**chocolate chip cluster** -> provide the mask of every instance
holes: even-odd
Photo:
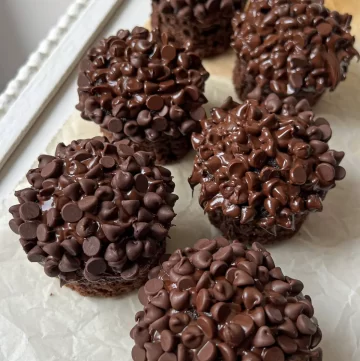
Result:
[[[181,19],[186,19],[191,18],[199,23],[211,25],[219,21],[219,17],[233,18],[234,10],[241,10],[244,4],[244,0],[200,0],[196,1],[192,0],[153,0],[153,3],[158,4],[159,8],[157,9],[164,14],[176,14],[177,17]]]
[[[246,0],[175,0],[152,0],[152,14],[151,19],[153,28],[157,28],[170,35],[174,38],[178,46],[183,46],[199,55],[202,58],[222,53],[230,46],[230,41],[232,33],[231,19],[234,15],[236,10],[242,10]]]
[[[30,187],[14,192],[20,202],[9,209],[13,217],[10,223],[11,229],[20,236],[20,242],[30,261],[42,263],[46,274],[51,277],[59,277],[64,282],[87,281],[92,282],[105,279],[120,280],[131,280],[145,276],[150,266],[156,263],[165,249],[166,238],[174,215],[173,206],[178,197],[173,193],[174,187],[170,171],[163,167],[154,165],[152,154],[134,149],[123,140],[110,144],[106,138],[96,137],[92,139],[73,141],[70,145],[58,144],[55,156],[40,155],[38,167],[29,171],[27,177]]]
[[[191,360],[206,361],[286,361],[322,361],[322,349],[314,349],[321,341],[322,335],[314,315],[314,310],[310,297],[302,295],[303,285],[301,281],[285,276],[280,268],[276,267],[270,254],[259,243],[253,243],[251,250],[236,241],[230,244],[225,238],[220,237],[214,240],[202,239],[196,242],[194,247],[176,251],[159,267],[154,268],[150,273],[150,280],[139,291],[139,299],[145,309],[136,314],[136,325],[130,333],[135,342],[132,352],[133,361],[187,361]]]
[[[119,140],[127,138],[136,143],[161,141],[165,137],[177,139],[184,135],[188,135],[198,128],[200,119],[204,116],[205,112],[202,106],[207,101],[203,93],[205,82],[209,75],[203,67],[201,61],[196,55],[175,47],[164,34],[161,38],[157,31],[150,32],[143,27],[135,27],[131,33],[126,30],[120,30],[116,35],[100,41],[99,45],[91,49],[81,63],[78,83],[79,103],[77,107],[84,119],[93,121],[101,126],[110,140]]]
[[[345,79],[350,61],[355,56],[360,56],[354,47],[355,38],[350,34],[352,16],[346,14],[342,15],[335,11],[328,10],[323,4],[323,0],[315,2],[311,0],[251,0],[247,11],[243,13],[237,13],[233,20],[234,36],[232,45],[238,55],[238,59],[234,74],[235,82],[239,95],[243,100],[247,98],[264,99],[271,91],[282,97],[293,95],[299,98],[307,98],[311,104],[315,103],[328,87],[333,91],[340,82]]]
[[[275,235],[279,227],[291,230],[295,228],[295,216],[322,210],[322,201],[330,189],[334,188],[337,181],[345,178],[345,169],[339,165],[344,156],[344,152],[330,150],[328,143],[332,135],[332,130],[327,120],[323,118],[316,118],[306,100],[297,101],[293,96],[282,100],[275,94],[270,94],[261,106],[256,100],[249,100],[240,106],[229,98],[222,107],[212,109],[210,118],[202,121],[202,133],[193,135],[192,140],[193,146],[197,153],[189,182],[192,187],[201,184],[199,203],[207,213],[217,211],[237,222],[239,227],[248,224],[262,228]]]

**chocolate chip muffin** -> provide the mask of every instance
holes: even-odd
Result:
[[[36,262],[42,265],[47,276],[59,278],[61,283],[85,296],[111,296],[118,295],[139,287],[146,281],[149,269],[158,263],[165,250],[166,238],[174,215],[173,206],[178,197],[173,193],[174,187],[170,171],[160,166],[155,166],[153,154],[137,150],[126,141],[120,141],[110,144],[106,138],[97,137],[90,139],[73,141],[66,147],[62,142],[58,145],[54,156],[40,154],[38,167],[26,173],[30,187],[14,192],[20,202],[9,209],[13,217],[9,224],[12,230],[20,236],[20,242],[30,262]]]
[[[127,139],[136,144],[141,151],[154,151],[158,165],[177,160],[183,157],[191,147],[190,140],[191,133],[200,128],[199,121],[206,115],[202,105],[207,102],[204,93],[205,82],[209,75],[204,68],[199,57],[193,53],[177,47],[164,34],[160,39],[160,33],[156,31],[150,32],[142,27],[136,27],[132,31],[120,30],[117,35],[101,40],[97,46],[89,50],[85,58],[81,63],[78,82],[79,103],[77,107],[84,119],[93,121],[100,125],[102,132],[112,141]]]
[[[202,58],[217,55],[222,53],[228,49],[230,45],[230,40],[232,33],[231,20],[236,10],[242,10],[247,0],[202,0],[198,1],[190,0],[152,0],[152,11],[151,20],[153,28],[157,28],[170,35],[176,40],[176,44],[181,47],[185,47],[192,50]]]
[[[335,90],[339,83],[345,80],[350,62],[352,58],[359,55],[354,46],[355,38],[350,34],[352,16],[347,14],[342,15],[335,11],[330,11],[323,5],[323,1],[303,0],[283,0],[279,1],[263,0],[250,0],[247,11],[243,13],[238,12],[233,19],[234,36],[232,45],[237,54],[237,58],[233,78],[236,90],[239,96],[243,100],[250,98],[262,101],[272,92],[283,98],[294,95],[298,100],[307,99],[311,105],[315,104],[327,89]]]
[[[322,361],[322,350],[316,346],[321,342],[322,334],[314,315],[314,310],[310,297],[302,295],[303,285],[301,281],[285,276],[280,268],[276,267],[270,254],[258,243],[254,243],[251,249],[246,249],[242,244],[235,241],[230,245],[223,237],[214,240],[200,239],[193,247],[175,251],[161,267],[154,268],[150,273],[150,279],[139,291],[139,300],[145,308],[136,314],[136,325],[130,333],[136,344],[132,350],[133,361],[237,361]]]
[[[262,105],[257,100],[249,100],[240,105],[229,98],[221,108],[214,108],[211,112],[211,117],[202,121],[202,132],[192,136],[193,146],[197,153],[195,158],[193,171],[189,181],[192,188],[201,184],[199,203],[209,217],[212,224],[219,228],[228,239],[239,239],[244,242],[257,241],[263,243],[276,241],[292,237],[300,228],[309,213],[322,211],[322,202],[329,190],[335,187],[336,182],[345,177],[345,169],[339,165],[344,156],[344,152],[330,150],[328,143],[332,135],[332,129],[325,118],[316,118],[309,105],[308,101],[304,99],[298,102],[293,96],[282,100],[275,94],[270,94]]]

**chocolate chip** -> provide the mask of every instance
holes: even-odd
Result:
[[[28,221],[19,225],[18,231],[21,237],[27,240],[36,239],[37,229],[39,223],[31,221]]]
[[[85,267],[86,271],[91,274],[96,276],[104,273],[106,269],[106,263],[103,258],[99,257],[92,257],[86,262]]]
[[[267,347],[272,345],[276,342],[273,336],[269,327],[267,326],[262,326],[257,331],[253,340],[253,345],[256,347]]]
[[[146,103],[147,107],[151,110],[155,110],[153,111],[159,110],[163,107],[164,103],[164,102],[161,96],[157,95],[152,95],[147,99]]]
[[[201,343],[203,338],[203,334],[202,332],[197,326],[193,325],[189,325],[183,332],[181,336],[182,343],[188,348],[193,349],[195,349],[199,347]]]
[[[94,256],[98,254],[101,248],[101,244],[100,240],[96,237],[94,236],[90,236],[92,237],[85,238],[83,244],[82,243],[82,248],[85,254],[90,257]]]
[[[52,277],[57,277],[60,273],[60,271],[58,267],[58,261],[54,259],[48,258],[45,262],[44,267],[44,271],[47,276]]]
[[[162,348],[165,352],[169,352],[173,351],[176,344],[176,342],[174,334],[169,330],[163,330],[160,335],[161,344]]]
[[[136,278],[139,272],[139,265],[137,264],[133,264],[133,265],[122,272],[121,275],[125,280],[132,280]]]
[[[174,46],[170,45],[164,45],[161,50],[161,54],[162,58],[166,60],[168,62],[172,61],[176,56],[176,50]]]
[[[145,193],[147,191],[148,187],[148,180],[146,176],[141,174],[138,174],[135,178],[135,186],[137,190],[141,193]]]
[[[78,183],[72,183],[65,187],[63,190],[65,196],[74,201],[76,201],[79,199],[80,195],[80,184]]]
[[[98,226],[97,226],[96,222],[86,217],[85,217],[81,219],[76,226],[76,230],[77,234],[81,237],[88,237],[92,235],[96,232]]]
[[[305,170],[304,168],[300,166],[297,166],[290,170],[290,180],[291,180],[293,184],[300,185],[304,184],[305,183],[307,179],[307,175]]]
[[[21,219],[17,218],[18,219],[11,219],[9,222],[9,226],[14,233],[19,234],[19,226],[23,223],[24,223]]]
[[[334,180],[335,178],[335,170],[333,166],[329,164],[323,163],[322,163],[317,166],[316,171],[320,179],[326,182],[330,182]]]
[[[172,332],[177,333],[181,333],[184,329],[189,323],[190,322],[190,318],[187,314],[183,313],[179,312],[181,313],[176,313],[172,315],[171,316],[169,322],[169,327]]]
[[[103,224],[102,226],[102,230],[104,233],[106,237],[110,242],[114,242],[118,240],[118,239],[125,231],[125,227],[119,226],[121,225],[111,224]]]
[[[231,311],[229,307],[230,306],[223,302],[219,302],[217,303],[211,307],[211,312],[212,316],[216,321],[220,323],[224,323]]]
[[[96,209],[98,204],[98,200],[97,197],[93,196],[87,196],[83,198],[78,202],[78,208],[83,211],[86,212],[92,212]]]
[[[199,351],[197,354],[197,359],[198,357],[199,361],[211,361],[216,359],[217,355],[217,349],[215,343],[211,342],[213,341],[208,341]]]
[[[132,353],[131,354],[134,361],[147,361],[146,354],[145,350],[135,345],[132,349]]]
[[[65,239],[61,244],[61,247],[64,248],[65,251],[72,256],[75,256],[80,252],[81,248],[80,244],[77,242],[75,238],[67,238],[69,239]]]
[[[316,325],[310,318],[303,314],[302,314],[300,315],[299,315],[296,321],[296,326],[301,333],[307,335],[311,335],[315,334],[317,330],[317,326]]]
[[[285,356],[282,350],[278,347],[273,347],[268,349],[267,349],[264,354],[263,360],[266,361],[277,360],[281,361],[285,361]]]
[[[61,259],[59,265],[59,270],[62,272],[66,273],[75,271],[80,268],[80,263],[79,259],[66,254],[64,254]]]
[[[203,250],[198,252],[197,252],[191,257],[191,261],[194,266],[200,269],[204,269],[209,268],[212,262],[212,255],[210,252]]]
[[[37,218],[40,214],[40,209],[38,204],[33,202],[26,202],[22,204],[21,203],[19,210],[20,217],[24,220],[32,220]]]
[[[245,338],[245,334],[244,331],[241,326],[236,323],[231,323],[224,325],[224,327],[220,330],[219,334],[221,338],[221,339],[231,346],[234,347],[240,346],[242,342],[243,342]]]
[[[64,205],[61,210],[61,215],[65,222],[74,223],[79,221],[82,217],[83,213],[82,211],[76,204],[72,203],[68,203]]]
[[[44,261],[47,255],[46,254],[40,247],[36,245],[28,252],[27,257],[30,262],[39,262],[39,263]]]
[[[149,192],[144,195],[144,205],[149,209],[153,211],[157,211],[163,202],[162,198],[157,194],[153,192]]]
[[[53,160],[44,167],[41,171],[41,176],[46,179],[49,178],[54,178],[60,175],[60,173],[62,169],[62,162],[56,161],[58,160]]]
[[[90,195],[94,194],[95,190],[97,186],[96,182],[94,180],[88,179],[81,179],[80,178],[79,183],[82,189],[86,195]]]

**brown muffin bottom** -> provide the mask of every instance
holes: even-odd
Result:
[[[191,148],[191,141],[190,135],[182,136],[178,138],[174,138],[169,136],[164,135],[157,140],[153,142],[146,140],[140,143],[135,143],[139,148],[139,150],[145,151],[154,152],[156,159],[156,164],[168,164],[179,160],[185,156]],[[117,140],[114,136],[114,134],[105,129],[101,129],[104,135],[112,142]]]
[[[77,281],[66,283],[65,286],[77,292],[82,296],[95,297],[112,297],[122,295],[128,293],[141,287],[148,279],[149,270],[158,265],[166,250],[166,241],[163,241],[154,257],[150,259],[148,263],[140,266],[139,274],[132,280],[125,280],[119,275],[116,279],[116,276],[112,276],[108,278],[104,278],[97,281],[88,281],[87,279],[83,278]]]
[[[292,237],[299,231],[308,214],[295,215],[295,225],[294,230],[291,230],[276,226],[276,235],[271,233],[263,228],[260,227],[254,222],[248,224],[240,225],[239,219],[235,219],[224,215],[221,209],[217,209],[212,212],[208,213],[208,217],[211,223],[221,231],[225,237],[229,240],[237,239],[244,243],[258,242],[263,244],[267,244],[280,241],[283,241]]]
[[[236,58],[235,65],[233,71],[233,83],[237,94],[239,98],[243,101],[253,98],[259,100],[257,94],[250,94],[256,86],[256,81],[253,75],[247,72],[247,65],[242,59]],[[309,102],[310,106],[314,106],[317,103],[324,93],[324,92],[317,93],[301,91],[296,94],[292,95],[299,101],[305,99]],[[268,96],[271,91],[263,88],[263,94],[261,94],[262,101]],[[291,95],[286,94],[282,96],[280,94],[276,94],[280,97],[285,98]]]
[[[122,280],[124,279],[108,280],[104,279],[99,281],[91,282],[85,279],[72,283],[65,284],[67,285],[65,286],[77,292],[82,296],[95,297],[112,297],[121,295],[130,292],[139,288],[148,281],[147,273],[141,276],[134,280],[128,281]]]
[[[153,2],[152,7],[151,24],[153,29],[158,28],[162,33],[166,33],[170,38],[174,39],[177,46],[182,47],[186,47],[187,41],[192,43],[190,50],[195,53],[201,58],[216,56],[226,51],[230,46],[232,31],[231,22],[231,18],[224,18],[219,16],[216,22],[212,22],[210,26],[205,27],[192,18],[186,18],[182,19],[174,14],[167,14],[159,12],[159,5]]]

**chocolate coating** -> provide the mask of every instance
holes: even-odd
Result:
[[[98,124],[110,140],[128,139],[138,144],[141,150],[148,151],[151,146],[155,147],[170,141],[178,141],[184,138],[188,140],[192,132],[199,128],[199,122],[205,113],[202,105],[207,102],[203,93],[205,82],[209,75],[204,68],[198,56],[174,45],[164,33],[160,40],[160,33],[156,31],[150,32],[142,27],[135,27],[131,33],[126,30],[120,30],[117,35],[101,40],[97,46],[89,50],[86,56],[81,62],[78,80],[78,88],[79,100],[77,107],[84,119],[93,121]],[[174,153],[173,158],[179,157],[179,152],[169,149]]]
[[[191,187],[201,184],[199,203],[209,215],[211,219],[221,216],[233,221],[230,231],[242,236],[242,241],[249,241],[256,230],[266,230],[270,235],[268,239],[262,241],[275,240],[277,233],[283,229],[294,232],[309,212],[317,212],[322,210],[322,201],[329,190],[335,187],[336,183],[345,176],[345,170],[339,165],[344,156],[344,152],[330,150],[328,143],[332,134],[330,124],[323,118],[316,118],[307,101],[303,100],[298,103],[294,97],[287,97],[283,101],[276,95],[271,93],[261,105],[255,100],[248,100],[242,106],[229,98],[221,108],[212,108],[211,117],[202,121],[202,132],[192,136],[193,146],[197,153],[192,174],[189,180]],[[241,234],[241,228],[253,231]]]
[[[236,10],[242,10],[247,0],[171,0],[152,0],[152,11],[151,20],[153,28],[157,28],[161,31],[171,36],[175,39],[178,46],[186,48],[196,53],[202,58],[220,54],[226,50],[230,45],[230,40],[232,33],[231,20],[234,15]]]
[[[10,222],[10,226],[14,232],[20,235],[20,241],[31,262],[40,262],[44,267],[44,272],[51,277],[59,277],[63,283],[67,283],[84,294],[99,295],[112,295],[121,292],[122,281],[129,290],[132,283],[140,286],[146,279],[148,270],[158,262],[165,249],[166,238],[174,216],[173,206],[178,197],[172,193],[175,186],[169,170],[160,166],[155,166],[153,154],[139,151],[126,140],[110,143],[103,136],[90,139],[73,141],[69,146],[59,143],[54,157],[40,155],[38,167],[29,171],[27,175],[30,187],[14,192],[20,203],[9,208],[13,218]]]
[[[327,89],[334,90],[341,81],[345,80],[349,64],[353,57],[359,55],[354,46],[355,38],[350,34],[352,16],[347,14],[342,15],[335,11],[331,11],[324,6],[322,0],[315,2],[311,0],[250,0],[247,11],[243,13],[238,12],[233,19],[234,36],[232,46],[237,53],[238,58],[234,71],[234,83],[239,96],[243,100],[250,98],[262,100],[270,93],[276,93],[279,97],[296,96],[299,100],[306,98],[312,106]]]
[[[258,243],[253,243],[252,248],[248,249],[237,241],[230,243],[221,236],[214,240],[202,239],[195,243],[194,247],[175,251],[166,262],[152,271],[150,280],[139,291],[139,300],[145,308],[136,314],[136,324],[130,333],[135,343],[132,353],[133,361],[169,360],[186,361],[194,360],[205,361],[293,361],[322,361],[322,350],[317,347],[321,340],[322,334],[317,322],[310,297],[302,294],[303,286],[302,282],[283,275],[281,269],[275,266],[271,255]],[[211,266],[217,262],[223,262],[224,268],[221,273],[213,274]],[[204,258],[204,251],[210,259],[210,266],[198,266],[198,260]],[[179,285],[184,278],[188,280],[185,288]]]

